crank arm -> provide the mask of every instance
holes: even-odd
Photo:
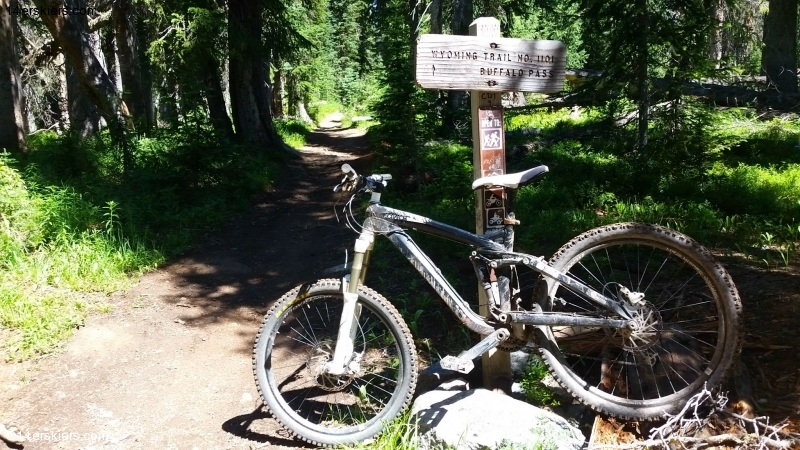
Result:
[[[439,362],[442,368],[448,370],[457,371],[461,373],[469,373],[474,367],[473,359],[494,348],[507,339],[510,335],[509,331],[505,329],[498,329],[487,336],[474,346],[458,355],[457,357],[449,355],[445,357]]]

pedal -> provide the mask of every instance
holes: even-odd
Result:
[[[474,369],[474,363],[469,359],[465,359],[450,355],[448,355],[439,361],[440,366],[447,370],[456,371],[461,373],[466,374],[470,372]]]

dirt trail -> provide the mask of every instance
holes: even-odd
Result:
[[[206,237],[196,248],[157,271],[145,275],[131,290],[111,297],[112,312],[91,317],[58,354],[24,364],[0,366],[0,423],[12,424],[35,439],[25,443],[24,449],[235,449],[303,447],[303,443],[288,438],[272,419],[260,413],[261,405],[251,372],[251,347],[262,317],[272,301],[298,283],[319,278],[322,269],[343,262],[344,248],[352,245],[354,235],[337,223],[333,208],[336,198],[331,189],[339,179],[341,162],[347,161],[358,170],[366,167],[369,157],[363,131],[334,129],[341,117],[333,115],[311,136],[302,161],[291,162],[273,190],[261,196],[253,209],[231,220],[223,229]]]

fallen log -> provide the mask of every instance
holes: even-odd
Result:
[[[740,79],[731,84],[724,84],[720,82],[712,82],[690,81],[681,83],[680,90],[683,95],[707,99],[718,106],[729,107],[744,107],[767,108],[782,111],[796,110],[800,105],[800,93],[782,93],[774,89],[767,88],[766,77],[753,77],[749,79]],[[523,111],[544,108],[551,108],[556,109],[575,106],[599,106],[604,100],[597,97],[590,87],[586,85],[586,80],[597,79],[602,76],[602,71],[587,69],[566,69],[566,78],[573,91],[552,97],[542,103],[520,107],[510,107],[505,109],[512,111]],[[655,103],[664,100],[665,93],[674,86],[674,81],[666,78],[652,78],[651,102]],[[763,86],[763,89],[754,89],[753,86]]]

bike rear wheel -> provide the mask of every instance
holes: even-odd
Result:
[[[361,308],[353,353],[360,355],[358,373],[336,376],[325,372],[325,365],[332,357],[338,333],[343,303],[341,280],[328,279],[295,288],[279,299],[266,315],[254,346],[254,373],[256,382],[265,404],[273,415],[286,429],[312,444],[327,446],[355,443],[374,436],[408,406],[416,384],[416,352],[409,330],[394,307],[380,295],[363,285],[358,290],[358,304]]]
[[[741,348],[741,303],[736,289],[728,274],[709,252],[687,236],[659,226],[624,222],[587,231],[563,246],[549,262],[552,266],[613,299],[643,297],[633,321],[634,329],[614,329],[598,327],[536,327],[536,340],[543,358],[558,381],[576,397],[596,410],[626,419],[654,419],[678,412],[689,398],[704,388],[713,389],[722,381]],[[539,295],[538,301],[543,310],[608,318],[611,313],[586,300],[552,279],[546,279],[546,295]]]

